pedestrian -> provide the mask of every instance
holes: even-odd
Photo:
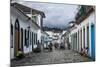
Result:
[[[52,47],[53,45],[50,41],[49,47],[49,51],[52,51]]]
[[[85,50],[85,54],[83,55],[87,56],[88,54],[88,47],[86,47]]]
[[[56,49],[58,48],[58,44],[56,42],[54,45]]]
[[[61,42],[60,47],[60,49],[65,49],[65,46],[63,42]]]
[[[70,51],[70,44],[68,40],[67,45],[68,43],[68,48]]]

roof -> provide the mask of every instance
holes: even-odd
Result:
[[[32,11],[33,16],[35,14],[40,14],[44,19],[45,17],[45,16],[44,12],[31,8],[25,5],[20,4],[15,2],[16,3],[11,3],[11,6],[13,6],[20,9],[20,10],[26,14],[30,14]]]
[[[41,30],[41,32],[47,35],[48,36],[49,36],[48,32],[47,34],[46,31]]]
[[[31,19],[31,18],[24,13],[20,8],[19,10],[19,7],[14,6],[14,3],[10,5],[15,8],[25,16],[29,19],[27,20],[31,20],[39,29],[40,27],[40,26],[32,20]]]
[[[95,6],[82,6],[83,8],[82,8],[80,9],[76,16],[76,22],[75,23],[79,24],[84,20],[95,10],[94,7]],[[80,13],[84,7],[85,8],[85,9],[82,15],[80,15]]]

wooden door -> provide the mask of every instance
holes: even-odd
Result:
[[[14,46],[14,55],[16,58],[17,53],[20,48],[20,27],[18,19],[15,21],[15,31],[14,35],[15,33],[14,41],[15,39]]]

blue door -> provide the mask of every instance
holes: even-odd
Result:
[[[95,59],[95,25],[93,23],[91,26],[91,56],[94,61]]]

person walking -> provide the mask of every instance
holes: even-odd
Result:
[[[49,47],[49,51],[52,51],[52,47],[53,45],[50,41]]]

